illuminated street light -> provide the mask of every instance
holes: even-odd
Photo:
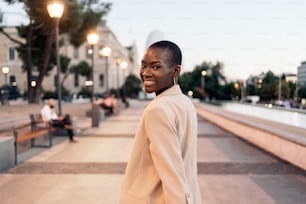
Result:
[[[31,80],[31,85],[32,87],[36,87],[37,83],[37,82],[33,80],[32,82]]]
[[[202,71],[201,72],[201,87],[203,91],[204,95],[204,99],[205,97],[205,77],[207,74],[208,73],[204,70]]]
[[[120,67],[123,71],[124,76],[123,77],[124,80],[126,77],[126,72],[128,67],[128,63],[125,61],[121,61],[120,66]],[[123,86],[122,93],[124,97],[125,95],[125,86]]]
[[[92,110],[91,109],[92,127],[99,127],[100,120],[98,115],[99,113],[98,107],[99,108],[95,102],[94,95],[94,80],[94,52],[95,54],[94,50],[95,46],[98,42],[99,41],[99,37],[97,33],[93,32],[92,32],[87,35],[87,41],[89,44],[91,48],[91,53],[90,51],[91,59],[92,70],[91,75],[91,87],[92,87],[91,92]],[[89,85],[90,83],[86,83]]]
[[[111,48],[107,47],[102,48],[99,52],[99,54],[104,57],[105,57],[105,61],[106,73],[106,92],[108,95],[109,89],[109,80],[108,65],[108,58],[111,54],[112,51]]]
[[[119,65],[120,65],[122,61],[121,58],[117,57],[115,61],[116,63],[116,72],[117,84],[117,88],[116,86],[117,90],[117,97],[119,98],[120,97],[119,84]]]
[[[99,37],[97,33],[92,32],[87,35],[87,41],[90,45],[91,49],[90,56],[91,54],[91,61],[92,69],[91,76],[92,84],[92,88],[91,92],[92,90],[91,96],[92,102],[94,99],[94,83],[95,85],[94,80],[94,46],[98,43]]]
[[[128,63],[126,61],[122,61],[120,64],[121,69],[126,70],[128,66]]]
[[[4,67],[3,66],[2,71],[4,75],[4,82],[6,86],[7,84],[7,76],[9,72],[9,67]]]
[[[55,19],[55,33],[56,51],[57,70],[57,83],[58,101],[58,107],[59,115],[63,114],[62,113],[61,108],[61,100],[62,96],[61,89],[60,72],[61,68],[60,65],[59,46],[58,38],[59,34],[59,21],[62,16],[64,10],[64,6],[61,2],[57,1],[50,2],[47,6],[48,13],[50,17]]]

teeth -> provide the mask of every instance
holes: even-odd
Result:
[[[153,85],[155,83],[152,81],[144,81],[144,85]]]

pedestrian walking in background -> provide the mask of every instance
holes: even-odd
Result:
[[[180,48],[172,42],[168,41],[160,41],[151,45],[146,51],[141,62],[140,76],[143,82],[144,88],[147,93],[155,93],[156,97],[145,107],[134,141],[133,148],[128,162],[121,189],[120,198],[120,204],[143,204],[147,203],[154,204],[200,204],[201,200],[200,189],[198,184],[197,171],[197,115],[193,104],[189,98],[183,94],[179,86],[176,82],[181,69],[182,55]]]

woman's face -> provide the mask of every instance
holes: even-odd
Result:
[[[141,62],[140,76],[143,82],[144,88],[147,93],[151,93],[155,92],[156,95],[160,94],[160,93],[174,85],[175,69],[176,66],[169,66],[168,60],[167,60],[169,56],[168,51],[169,50],[158,48],[149,48],[146,52]]]

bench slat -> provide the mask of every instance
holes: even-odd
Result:
[[[17,135],[16,140],[16,141],[18,144],[31,139],[42,136],[42,135],[49,134],[49,128],[43,128],[45,129],[40,129],[35,131],[26,133],[21,135]]]

